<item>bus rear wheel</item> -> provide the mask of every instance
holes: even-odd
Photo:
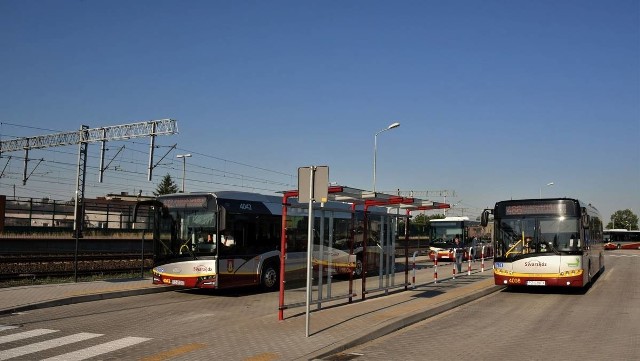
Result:
[[[261,276],[261,287],[263,290],[268,292],[277,290],[279,287],[278,279],[279,281],[279,271],[277,266],[272,263],[267,263],[263,268]]]
[[[361,278],[363,273],[363,263],[361,258],[359,256],[356,261],[355,270],[354,268],[353,274],[354,278]]]

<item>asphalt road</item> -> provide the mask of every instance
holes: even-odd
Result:
[[[590,360],[607,358],[613,360],[636,360],[640,358],[640,251],[610,251],[606,257],[607,270],[587,292],[551,292],[545,289],[537,289],[530,292],[499,292],[372,342],[326,359],[331,360],[511,360]],[[106,346],[112,349],[93,359],[110,360],[161,360],[238,359],[253,360],[259,349],[273,342],[272,335],[265,333],[262,338],[246,340],[245,347],[238,349],[238,337],[257,323],[272,325],[278,300],[277,293],[262,294],[249,289],[222,292],[180,291],[113,299],[42,309],[4,316],[0,320],[0,348],[10,343],[12,352],[19,353],[21,346],[33,350],[39,336],[10,340],[19,330],[2,330],[3,325],[20,325],[23,330],[58,333],[69,341],[68,345],[62,344],[49,351],[43,343],[38,359],[66,355],[62,360],[71,360],[75,352],[82,352],[77,359],[87,356],[87,352],[104,352]],[[33,355],[18,355],[0,351],[0,359],[31,360]],[[237,317],[250,310],[250,317]],[[87,346],[78,351],[78,343]],[[93,344],[102,349],[91,349]]]
[[[529,289],[525,291],[504,290],[383,337],[323,360],[390,360],[394,359],[411,360],[535,360],[640,360],[640,251],[611,251],[605,254],[606,270],[587,291],[561,291],[545,289]]]

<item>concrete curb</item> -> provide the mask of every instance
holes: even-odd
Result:
[[[80,296],[75,296],[40,302],[18,306],[0,310],[0,315],[4,315],[13,313],[58,306],[87,302],[140,295],[172,291],[176,290],[176,287],[166,286],[164,287],[153,287],[138,289],[100,293],[89,294]]]

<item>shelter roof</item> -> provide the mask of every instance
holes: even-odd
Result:
[[[328,200],[333,201],[349,203],[356,205],[364,206],[365,209],[372,206],[394,208],[406,210],[408,212],[415,211],[439,209],[445,209],[450,208],[449,204],[437,202],[410,197],[380,193],[348,187],[336,185],[328,186]],[[297,190],[284,191],[284,199],[293,198],[297,198],[299,194]]]

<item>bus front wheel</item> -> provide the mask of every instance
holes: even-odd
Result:
[[[267,263],[263,268],[261,278],[261,288],[265,291],[273,291],[277,290],[279,286],[278,282],[279,276],[279,272],[277,267],[272,263]]]

